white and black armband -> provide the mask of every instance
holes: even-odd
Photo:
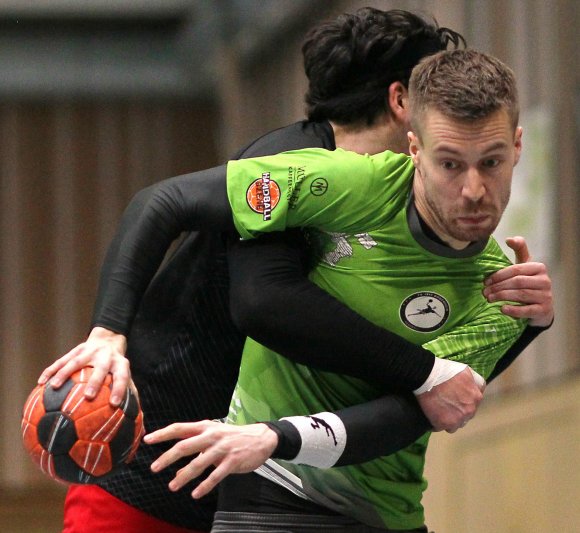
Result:
[[[335,413],[324,412],[313,415],[287,417],[275,422],[266,423],[278,436],[278,445],[271,457],[286,460],[293,463],[307,465],[322,468],[329,468],[335,465],[340,459],[345,449],[347,437],[344,423]]]
[[[295,416],[272,422],[264,422],[278,434],[278,445],[271,457],[295,463],[325,468],[359,464],[397,451],[411,444],[431,428],[429,421],[423,413],[413,393],[392,393],[365,403],[343,408],[333,413],[324,412],[309,416]]]

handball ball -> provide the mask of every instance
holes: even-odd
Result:
[[[21,428],[25,447],[35,463],[49,476],[58,481],[81,484],[93,483],[132,460],[144,433],[143,415],[137,396],[129,387],[120,405],[116,407],[110,406],[109,399],[111,389],[112,377],[109,373],[95,399],[89,400],[84,397],[84,388],[94,368],[86,367],[74,373],[59,389],[54,389],[49,383],[35,387],[24,405]]]

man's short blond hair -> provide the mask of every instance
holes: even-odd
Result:
[[[499,110],[505,110],[510,118],[514,131],[518,124],[519,114],[518,92],[513,71],[497,58],[478,51],[468,49],[444,51],[424,58],[413,70],[409,84],[411,125],[416,134],[420,134],[422,119],[426,110],[435,110],[452,119],[463,121],[469,121],[484,118]]]

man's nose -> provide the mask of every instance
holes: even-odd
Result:
[[[472,202],[478,202],[485,195],[486,189],[483,177],[477,168],[469,168],[466,173],[462,189],[462,196]]]

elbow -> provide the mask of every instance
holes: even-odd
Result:
[[[230,293],[230,311],[232,319],[237,328],[244,334],[251,337],[256,338],[260,337],[259,332],[268,326],[268,322],[273,315],[272,299],[270,297],[270,292],[255,284],[250,284],[246,283],[243,287],[236,289],[231,288]]]
[[[138,212],[142,212],[145,206],[150,200],[156,191],[158,184],[154,184],[147,187],[136,192],[131,199],[129,206],[132,210]]]

